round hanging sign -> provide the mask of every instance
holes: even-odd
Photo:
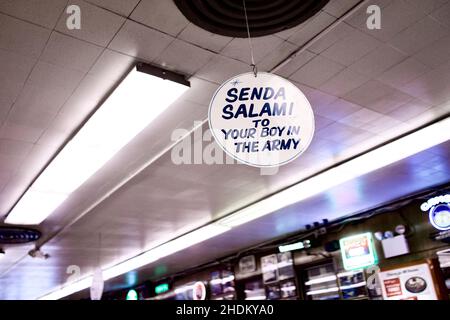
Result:
[[[240,162],[257,167],[274,167],[283,165],[295,159],[306,150],[312,139],[314,131],[314,116],[309,102],[305,96],[295,85],[283,78],[269,73],[259,72],[255,78],[254,73],[247,73],[236,76],[222,84],[214,95],[209,107],[209,126],[218,145],[229,155]]]

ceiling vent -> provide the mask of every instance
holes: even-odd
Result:
[[[0,244],[20,244],[32,242],[37,241],[41,237],[41,233],[36,230],[23,228],[13,227],[14,228],[8,227],[0,227]]]
[[[245,0],[251,35],[253,37],[258,37],[273,34],[296,26],[307,20],[321,10],[330,0]],[[200,27],[213,33],[231,37],[236,37],[243,38],[247,37],[247,32],[244,13],[243,0],[174,0],[179,9],[191,22]]]

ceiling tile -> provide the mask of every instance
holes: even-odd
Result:
[[[85,74],[83,72],[71,69],[58,66],[45,62],[40,61],[35,67],[29,77],[29,82],[32,84],[38,85],[42,83],[45,83],[50,86],[55,87],[60,87],[74,90],[77,86]]]
[[[381,45],[380,41],[358,30],[354,30],[350,35],[345,38],[340,40],[324,51],[320,54],[334,61],[342,64],[348,66],[354,63],[364,56],[370,52],[374,50]]]
[[[276,71],[275,73],[284,77],[288,78],[300,68],[316,56],[315,54],[307,50],[305,50],[297,54],[287,63]]]
[[[399,88],[405,84],[417,78],[423,74],[430,70],[430,69],[415,59],[413,58],[409,58],[402,62],[380,75],[377,79],[382,82],[396,88]]]
[[[292,54],[297,50],[296,46],[286,41],[284,41],[281,45],[277,47],[273,50],[260,61],[257,65],[258,70],[263,71],[270,71],[274,68],[280,63],[285,61]]]
[[[329,80],[319,87],[319,89],[325,92],[333,94],[337,96],[343,96],[352,90],[360,86],[370,79],[366,76],[362,75],[348,68],[347,68],[342,71]]]
[[[403,0],[406,4],[417,7],[427,14],[441,7],[447,3],[448,3],[448,0],[429,0],[425,1],[421,0]]]
[[[448,27],[450,27],[450,2],[445,5],[446,6],[441,7],[433,12],[432,11],[431,17],[435,18],[437,20]],[[438,0],[439,3],[443,2],[442,0],[439,2]]]
[[[232,38],[212,33],[209,32],[191,23],[178,35],[178,38],[185,41],[190,43],[195,44],[201,47],[215,52],[219,52],[225,48]]]
[[[65,102],[71,95],[73,91],[73,88],[57,87],[56,88],[44,82],[38,84],[34,84],[27,82],[24,87],[21,93],[15,102],[14,107],[29,112],[44,112],[56,114]]]
[[[249,72],[250,70],[249,66],[243,62],[228,58],[220,55],[216,55],[202,68],[196,73],[196,76],[220,84],[232,77],[244,73]]]
[[[121,80],[124,76],[132,67],[136,62],[134,58],[106,48],[89,71],[88,74],[101,78],[105,78],[113,81],[117,81]],[[115,68],[111,68],[112,65]]]
[[[339,99],[334,102],[330,104],[326,105],[322,104],[323,105],[315,105],[313,108],[314,112],[326,118],[336,121],[338,121],[362,109],[362,107],[342,99]]]
[[[275,34],[278,36],[289,41],[294,44],[301,46],[303,45],[313,38],[323,30],[325,29],[335,21],[336,21],[336,18],[329,14],[323,11],[321,11],[304,23],[298,26],[288,30]]]
[[[314,109],[317,106],[321,106],[328,105],[338,100],[338,97],[326,93],[319,90],[314,90],[307,87],[301,85],[297,85],[299,88],[305,95]]]
[[[12,157],[22,158],[26,157],[31,150],[34,144],[19,141],[3,139],[0,139],[0,154],[3,155],[14,156]]]
[[[50,35],[50,31],[46,29],[27,22],[16,19],[0,13],[0,48],[4,49],[35,58],[39,57]]]
[[[432,18],[428,16],[413,25],[405,30],[396,35],[391,41],[390,39],[390,44],[402,51],[411,55],[417,52],[426,47],[435,41],[444,37],[449,34],[449,30],[438,22]]]
[[[40,25],[49,29],[53,29],[54,28],[59,17],[65,9],[68,0],[2,0],[0,3],[0,12]]]
[[[7,81],[9,80],[2,77],[0,77],[0,102],[4,105],[11,105],[16,99],[19,95],[24,85],[22,82]]]
[[[177,39],[169,45],[160,55],[156,60],[156,63],[175,71],[182,72],[188,74],[193,74],[210,61],[215,55],[211,52],[180,40]]]
[[[426,102],[434,104],[440,104],[450,99],[450,63],[446,64],[437,69],[432,70],[425,74],[401,87],[401,90],[410,95],[418,98]]]
[[[331,30],[327,33],[323,35],[318,39],[308,46],[308,50],[318,54],[322,52],[330,47],[337,42],[351,35],[355,30],[353,27],[344,22],[340,22]]]
[[[189,22],[178,9],[173,1],[149,0],[142,0],[131,15],[131,19],[142,23],[152,28],[156,29],[176,37],[182,30],[188,26]]]
[[[389,113],[388,116],[401,121],[408,121],[430,109],[431,108],[431,104],[422,101],[418,99],[412,99]]]
[[[365,126],[365,130],[377,134],[381,134],[396,127],[401,125],[403,123],[402,122],[391,117],[387,116],[383,116],[371,122]]]
[[[333,61],[321,56],[317,56],[303,66],[289,78],[295,81],[316,88],[324,83],[345,68],[345,67]]]
[[[450,36],[443,38],[435,41],[418,52],[414,56],[414,58],[430,68],[434,68],[438,67],[442,64],[448,62],[450,59]]]
[[[388,94],[379,97],[377,100],[367,104],[366,106],[371,109],[382,113],[386,114],[396,109],[400,106],[412,100],[413,97],[405,93],[398,90],[394,90],[394,91]]]
[[[351,127],[341,123],[336,122],[322,129],[317,132],[317,137],[329,140],[334,142],[341,143],[346,140],[351,138],[356,135],[364,133],[364,131],[356,128]]]
[[[72,95],[60,110],[60,114],[70,114],[74,124],[79,124],[90,114],[114,87],[117,83],[114,81],[104,77],[89,75],[87,75],[81,82]]]
[[[359,128],[363,127],[364,125],[377,119],[383,116],[383,114],[370,110],[370,109],[363,108],[359,110],[342,119],[338,120],[338,122],[348,125],[352,127]]]
[[[101,7],[112,11],[120,15],[128,17],[139,2],[139,0],[85,0],[90,3]]]
[[[29,110],[15,106],[14,105],[6,121],[6,125],[7,124],[30,127],[31,128],[35,128],[45,130],[51,122],[55,116],[54,113],[39,111]]]
[[[50,39],[40,59],[40,60],[58,65],[64,67],[70,68],[81,71],[87,72],[99,56],[103,50],[103,48],[96,45],[67,36],[57,32],[52,32]]]
[[[392,94],[396,90],[378,81],[371,80],[367,82],[361,86],[351,91],[351,92],[344,96],[344,98],[359,105],[363,106],[367,106],[377,102],[381,98],[388,95]]]
[[[56,30],[67,35],[96,44],[103,47],[107,46],[121,27],[125,21],[125,18],[81,0],[73,0],[70,5],[79,5],[82,14],[81,23],[81,29],[76,29],[72,30],[68,29],[66,24],[68,15],[62,15],[56,26]]]
[[[230,42],[229,42],[225,48],[221,51],[221,55],[236,59],[251,65],[251,56],[249,44],[248,39],[244,38],[235,38]],[[252,45],[254,53],[254,58],[256,63],[260,62],[263,58],[283,43],[283,40],[277,37],[270,35],[271,36],[260,37],[252,39]]]
[[[387,44],[383,44],[350,66],[349,68],[360,73],[373,78],[379,75],[391,67],[406,59],[406,55],[402,53],[398,50]]]
[[[37,61],[37,60],[32,58],[28,56],[24,56],[13,52],[0,49],[0,78],[4,81],[11,81],[19,83],[24,83]]]
[[[381,1],[373,0],[363,6],[353,15],[346,19],[347,23],[376,38],[383,41],[387,41],[391,39],[401,31],[412,25],[417,21],[421,19],[425,16],[425,13],[417,7],[409,5],[402,0],[395,0]],[[381,25],[381,29],[376,29],[372,30],[368,29],[366,23],[368,16],[366,12],[368,6],[373,4],[380,6],[382,15]]]
[[[150,62],[156,59],[173,40],[171,36],[167,35],[155,30],[153,30],[145,26],[129,20],[127,20],[125,24],[108,47],[112,49],[131,56],[140,58]]]
[[[15,140],[34,143],[39,139],[44,130],[43,128],[36,127],[32,127],[28,125],[22,125],[16,124],[6,121],[0,129],[0,138]]]
[[[343,14],[349,10],[354,6],[358,4],[359,0],[332,0],[322,9],[326,12],[334,16],[335,17],[340,18]]]
[[[208,106],[214,93],[218,89],[218,85],[214,83],[195,77],[191,77],[189,80],[191,85],[190,89],[186,92],[183,95],[180,99],[190,101],[197,103],[201,105]]]

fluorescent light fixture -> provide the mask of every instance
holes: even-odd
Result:
[[[333,292],[337,292],[339,291],[338,287],[333,287],[331,288],[323,289],[311,291],[307,292],[307,295],[317,295],[327,293]]]
[[[245,300],[265,300],[266,298],[266,296],[264,295],[260,295],[256,296],[250,297],[245,298]]]
[[[53,160],[31,186],[15,206],[4,221],[9,224],[36,225],[43,221],[80,186],[101,168],[120,150],[135,137],[180,96],[188,89],[187,85],[161,78],[138,70],[152,68],[146,65],[140,64],[131,71],[115,90]]]
[[[367,284],[366,281],[362,281],[364,282],[361,282],[354,284],[342,286],[340,288],[341,290],[345,290],[361,287],[365,286]]]
[[[361,269],[357,269],[359,270],[355,270],[344,272],[338,273],[337,276],[339,277],[343,277],[355,275],[364,271]]]
[[[305,285],[310,286],[316,284],[324,283],[326,282],[335,281],[337,279],[336,275],[330,275],[332,276],[327,276],[310,280],[306,282],[305,281]]]
[[[183,249],[227,231],[232,228],[274,212],[284,207],[320,193],[332,187],[355,178],[364,174],[378,169],[442,143],[450,139],[450,117],[438,122],[365,154],[324,172],[232,214],[210,225],[192,232],[116,265],[104,270],[104,276],[107,280],[143,266]],[[49,298],[58,299],[89,287],[92,282],[92,277],[88,277],[86,282],[82,285],[77,282],[66,286],[41,298]],[[338,291],[338,287],[320,290],[311,291],[307,294],[317,294]],[[315,279],[308,282],[309,284],[325,282],[325,280]],[[336,280],[335,274],[331,279],[326,281]],[[265,300],[265,295],[260,297]],[[250,300],[255,298],[246,298]]]
[[[305,247],[303,243],[304,242],[299,242],[295,243],[286,245],[282,245],[278,247],[279,251],[279,252],[284,253],[282,252],[287,252],[297,250],[304,249]]]
[[[450,139],[450,117],[447,118],[364,154],[360,156],[328,170],[256,203],[238,211],[218,221],[218,223],[231,227],[235,227],[264,216],[280,209],[318,194],[338,185],[355,178],[389,165],[439,144],[443,143]]]
[[[130,259],[108,268],[103,271],[103,276],[105,281],[139,268],[149,264],[169,255],[187,248],[223,233],[229,230],[229,228],[219,225],[212,224],[201,228],[161,245],[141,254]],[[92,283],[92,276],[89,276],[83,279],[67,285],[38,299],[42,300],[48,300],[59,299],[90,287]]]

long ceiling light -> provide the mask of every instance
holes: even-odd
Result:
[[[104,268],[104,279],[107,280],[149,264],[162,258],[228,231],[235,227],[273,212],[289,205],[325,191],[332,187],[367,173],[378,169],[445,142],[450,139],[450,117],[438,122],[362,155],[300,183],[217,221],[134,257],[114,266]],[[69,284],[42,297],[39,299],[59,299],[89,287],[93,278],[89,276],[76,282]],[[332,288],[325,292],[310,292],[310,294],[324,293],[338,290],[338,288]]]
[[[444,142],[450,139],[450,117],[447,118],[387,144],[364,154],[326,171],[254,204],[238,211],[218,221],[219,224],[230,227],[235,227],[261,217],[325,191],[333,187],[355,178],[389,165]]]
[[[171,104],[188,89],[189,84],[182,76],[144,64],[138,64],[129,73],[116,89],[53,160],[35,181],[18,202],[7,217],[5,222],[11,224],[34,225],[39,224],[44,220],[79,187],[102,167],[121,149],[137,135]],[[165,80],[167,77],[175,81]]]
[[[216,236],[230,230],[230,228],[218,225],[211,224],[198,229],[141,254],[118,264],[104,269],[103,274],[103,278],[105,281],[139,268],[165,257]],[[66,285],[46,295],[39,298],[41,300],[56,300],[88,288],[92,285],[92,276],[88,276],[75,282]]]

